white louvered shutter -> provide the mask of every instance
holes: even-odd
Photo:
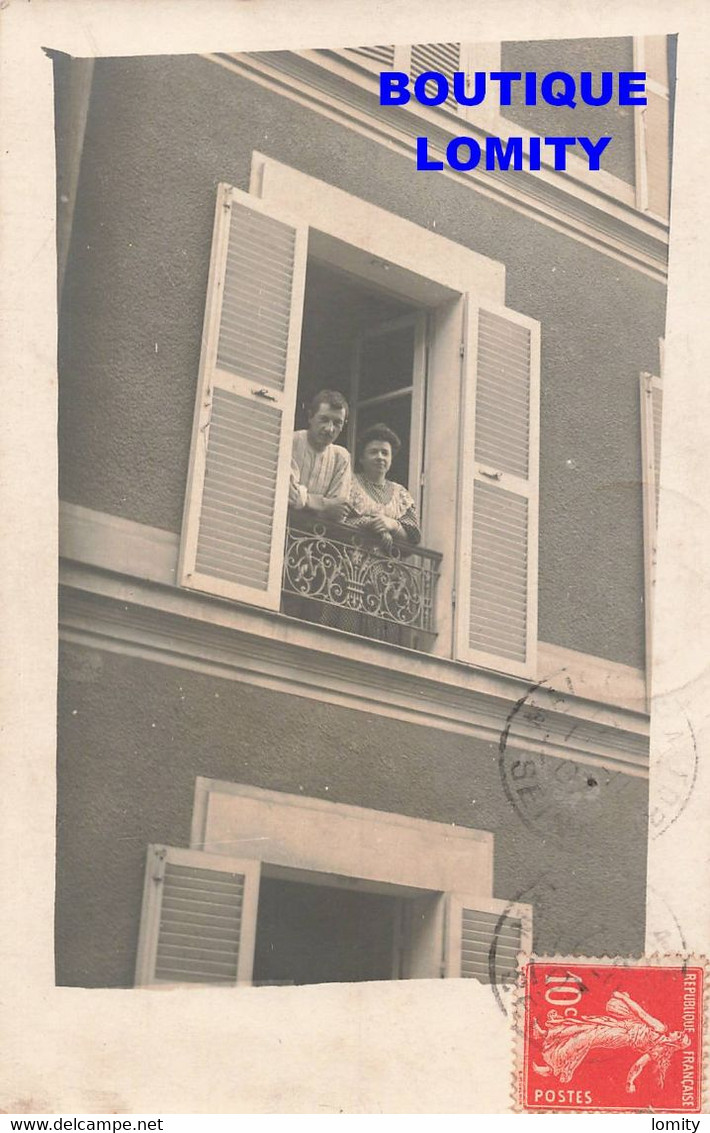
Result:
[[[363,46],[346,49],[346,55],[355,59],[363,65],[378,72],[382,70],[393,70],[395,55],[395,49],[393,45],[376,45],[374,46]]]
[[[258,200],[228,186],[219,186],[179,569],[180,583],[186,586],[272,609],[279,607],[306,265],[307,227],[292,223]]]
[[[260,862],[152,844],[148,849],[142,913],[136,968],[136,986],[189,983],[230,985],[250,983],[252,975],[260,870]]]
[[[513,984],[516,978],[518,953],[522,952],[528,954],[532,946],[532,911],[529,905],[517,904],[491,899],[485,900],[458,894],[450,894],[448,898],[446,939],[445,944],[445,973],[447,977],[474,978],[484,983],[494,983],[499,986]]]
[[[464,361],[465,377],[460,497],[460,547],[457,576],[457,613],[456,656],[461,660],[520,676],[535,677],[537,620],[540,335],[538,322],[504,308],[477,307],[470,298]]]
[[[461,50],[459,43],[438,43],[430,44],[412,45],[411,52],[410,70],[412,82],[421,74],[428,71],[433,71],[445,75],[449,82],[449,97],[444,105],[455,109],[459,108],[453,95],[453,74],[460,69]]]
[[[664,36],[651,36],[634,39],[634,70],[645,73],[646,105],[635,107],[634,116],[636,155],[636,186],[637,206],[660,218],[668,218],[670,201],[670,183],[671,99],[668,51],[668,39]]]
[[[653,659],[653,606],[657,553],[657,534],[660,480],[662,405],[663,394],[661,377],[642,372],[640,387],[642,472],[645,579],[645,616],[647,699],[650,708],[651,675]]]
[[[646,94],[647,105],[641,108],[644,125],[643,130],[645,146],[645,167],[647,187],[647,207],[650,212],[658,216],[667,218],[669,214],[670,194],[670,175],[669,154],[670,132],[670,102],[667,94],[661,94],[649,89]]]

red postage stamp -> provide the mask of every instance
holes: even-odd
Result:
[[[524,1111],[587,1111],[699,1113],[702,1102],[703,1005],[705,989],[705,970],[701,962],[654,960],[646,961],[580,961],[561,959],[532,959],[523,966],[519,1019],[520,1031],[518,1076],[519,1106]]]

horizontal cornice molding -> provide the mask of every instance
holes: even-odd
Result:
[[[315,63],[313,53],[271,52],[265,53],[209,55],[204,57],[278,92],[413,159],[417,136],[427,133],[432,155],[441,156],[452,137],[464,133],[482,140],[490,131],[471,122],[431,108],[398,107],[396,121],[379,102],[375,91],[358,79],[358,69],[345,64],[332,53],[326,53]],[[552,170],[507,172],[476,169],[465,172],[445,168],[440,174],[468,184],[472,188],[664,283],[667,277],[668,229],[663,222],[646,216],[608,193],[592,190],[573,177]],[[501,119],[507,134],[515,131],[515,124]]]
[[[648,721],[643,713],[586,699],[542,680],[536,686],[519,679],[297,621],[287,617],[180,589],[173,584],[178,541],[176,535],[65,503],[61,508],[60,637],[69,642],[152,660],[342,706],[475,737],[496,744],[645,776],[648,764]],[[565,666],[550,676],[560,686]]]

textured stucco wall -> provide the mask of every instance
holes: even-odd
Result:
[[[664,325],[664,288],[617,262],[436,174],[416,174],[411,162],[287,100],[198,57],[98,60],[63,304],[60,348],[61,491],[63,499],[174,531],[179,530],[185,486],[216,186],[221,179],[246,189],[252,152],[255,148],[506,264],[508,305],[543,321],[540,565],[540,636],[547,641],[637,666],[643,665],[642,553],[638,371],[658,369],[658,340]]]
[[[544,952],[635,953],[643,948],[646,785],[641,781],[592,769],[588,796],[551,791],[533,824],[510,807],[502,784],[496,745],[132,658],[67,645],[62,649],[59,720],[57,936],[57,982],[81,986],[124,986],[132,984],[146,845],[150,842],[188,844],[195,777],[200,775],[492,831],[495,835],[495,895],[531,901],[535,908],[537,947]],[[576,767],[556,762],[570,774]]]
[[[608,70],[615,75],[612,101],[606,106],[588,106],[577,96],[575,107],[552,106],[540,98],[537,106],[526,106],[520,94],[521,83],[514,87],[512,105],[500,111],[506,118],[541,136],[587,136],[596,142],[602,135],[613,138],[601,156],[601,168],[633,186],[635,178],[634,132],[633,106],[619,106],[617,72],[633,70],[633,42],[631,38],[601,38],[595,39],[572,39],[506,42],[502,44],[501,67],[502,71],[536,72],[539,80],[546,74],[555,71],[568,72],[578,84],[580,71],[591,71],[593,75],[593,94],[600,94],[600,73]],[[570,152],[585,160],[584,155],[578,146]]]

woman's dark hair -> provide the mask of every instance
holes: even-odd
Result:
[[[357,440],[356,450],[357,458],[360,459],[367,444],[373,441],[385,441],[389,443],[391,447],[393,457],[396,456],[401,448],[401,441],[395,432],[383,423],[379,423],[371,426],[360,435]]]

